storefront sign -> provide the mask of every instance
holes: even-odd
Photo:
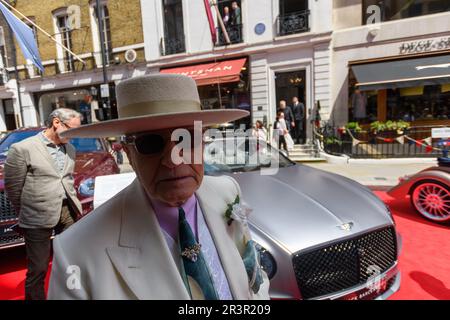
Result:
[[[403,43],[399,48],[400,54],[410,54],[428,52],[442,50],[450,49],[450,37],[445,38],[440,38],[425,40],[416,41],[408,42]]]
[[[219,83],[235,82],[239,81],[241,71],[245,64],[246,58],[233,60],[210,63],[191,66],[174,68],[167,69],[163,69],[159,72],[166,73],[179,74],[191,77],[197,82],[197,85],[203,85]]]
[[[450,138],[450,128],[432,128],[432,138]]]

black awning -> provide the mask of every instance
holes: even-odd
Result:
[[[417,86],[450,83],[450,55],[400,60],[355,65],[351,67],[357,80],[357,86],[362,90],[374,90],[392,88],[412,87]]]

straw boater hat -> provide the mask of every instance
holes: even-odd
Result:
[[[62,132],[61,136],[66,138],[79,137],[107,137],[172,128],[178,128],[193,127],[195,121],[202,121],[203,127],[235,120],[247,116],[249,112],[235,109],[202,110],[196,84],[192,78],[186,76],[173,74],[156,74],[132,78],[121,82],[116,88],[118,115],[118,119],[101,122],[82,126]]]

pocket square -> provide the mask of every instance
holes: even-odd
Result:
[[[243,257],[243,260],[249,280],[249,284],[252,290],[255,294],[259,291],[260,287],[263,282],[263,278],[261,269],[260,264],[260,256],[259,252],[255,248],[256,243],[252,240],[247,241]]]

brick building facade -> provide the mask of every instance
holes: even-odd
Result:
[[[81,58],[84,64],[63,49],[42,32],[33,27],[25,19],[21,19],[33,28],[35,32],[41,58],[45,69],[42,74],[30,62],[25,60],[16,41],[16,64],[12,46],[13,42],[4,18],[0,14],[0,25],[3,31],[3,45],[0,51],[2,56],[0,67],[3,72],[3,84],[0,88],[0,130],[10,130],[22,126],[30,126],[43,125],[49,113],[56,107],[71,107],[83,112],[85,116],[85,123],[116,116],[114,93],[114,86],[119,81],[138,74],[145,73],[144,44],[140,1],[100,0],[101,15],[103,26],[107,82],[109,86],[109,99],[100,86],[104,81],[103,77],[101,49],[96,7],[96,1],[81,0],[77,1],[65,0],[51,0],[43,2],[18,0],[14,2],[14,7]],[[17,68],[21,96],[19,101],[17,93],[17,83],[15,79],[15,64]]]

